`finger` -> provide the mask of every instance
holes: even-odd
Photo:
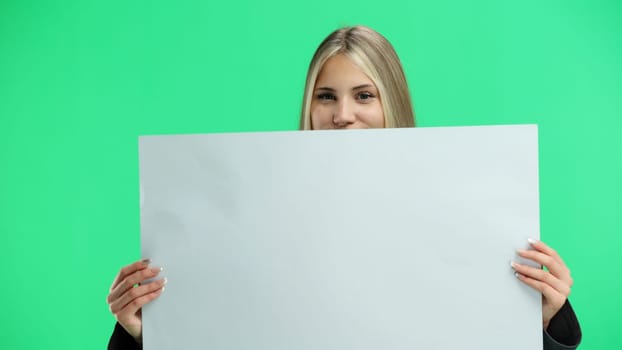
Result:
[[[146,268],[136,271],[128,276],[120,282],[117,285],[110,293],[108,297],[108,303],[112,302],[120,297],[129,290],[133,289],[135,285],[139,284],[148,279],[155,277],[162,271],[162,267],[149,267],[151,268]]]
[[[521,274],[516,272],[516,277],[523,282],[532,288],[540,292],[544,297],[550,304],[555,306],[556,309],[559,309],[564,303],[566,299],[566,296],[557,292],[556,290],[549,285],[543,282]]]
[[[513,269],[517,272],[522,275],[549,285],[559,293],[567,297],[570,293],[570,287],[568,284],[554,276],[550,273],[541,269],[530,266],[512,262],[511,265]]]
[[[125,324],[127,319],[134,317],[138,311],[145,305],[152,301],[161,295],[165,288],[161,288],[157,290],[147,294],[135,299],[130,303],[128,304],[117,313],[114,313],[115,317],[121,324]]]
[[[144,259],[139,261],[138,261],[131,264],[123,267],[119,272],[115,278],[110,288],[110,292],[122,281],[129,275],[139,270],[144,269],[148,267],[151,260],[149,259]]]
[[[528,239],[528,241],[533,248],[549,256],[550,256],[557,261],[562,264],[565,265],[560,255],[553,249],[543,242],[538,240],[530,239]]]
[[[517,250],[518,255],[524,258],[535,261],[537,263],[547,267],[548,270],[556,277],[563,280],[570,285],[572,284],[572,280],[570,276],[570,272],[565,264],[561,263],[552,257],[546,254],[536,250]]]
[[[135,306],[138,305],[134,312],[138,310],[144,304],[153,299],[143,298],[146,296],[162,290],[167,282],[166,278],[163,278],[156,281],[133,288],[127,291],[121,296],[110,303],[110,311],[114,314],[118,313],[127,306],[131,304]]]

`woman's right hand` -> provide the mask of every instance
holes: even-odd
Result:
[[[166,279],[160,279],[143,285],[142,283],[146,280],[156,277],[162,269],[159,267],[149,267],[150,260],[145,259],[126,266],[120,270],[112,284],[107,300],[111,312],[122,327],[138,342],[142,343],[142,321],[141,308],[146,304],[159,297],[163,290],[166,283]]]

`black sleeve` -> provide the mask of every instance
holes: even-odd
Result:
[[[137,343],[131,335],[117,322],[108,344],[108,350],[141,350],[142,348],[141,344]]]
[[[568,300],[566,302],[558,312],[551,320],[548,327],[544,332],[543,336],[544,342],[544,350],[555,350],[576,349],[581,341],[582,335],[578,320]]]

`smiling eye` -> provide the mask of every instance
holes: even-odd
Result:
[[[336,100],[336,96],[334,94],[330,93],[321,93],[317,95],[317,99],[324,101],[329,100]]]
[[[368,92],[362,92],[356,95],[358,100],[366,101],[371,99],[375,97],[377,97],[373,94]]]

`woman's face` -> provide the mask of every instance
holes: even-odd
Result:
[[[337,129],[384,128],[384,116],[378,90],[373,81],[344,55],[339,54],[328,59],[322,68],[316,81],[311,104],[311,120],[314,130]]]

